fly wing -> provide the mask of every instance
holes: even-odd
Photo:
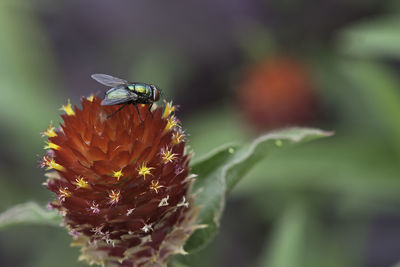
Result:
[[[105,106],[109,105],[113,105],[126,103],[132,101],[136,101],[139,97],[134,93],[122,87],[117,87],[119,88],[114,88],[107,91],[105,98],[102,100],[101,105]]]
[[[92,74],[91,77],[98,82],[102,84],[110,87],[114,87],[125,84],[127,84],[129,83],[125,80],[105,74]]]

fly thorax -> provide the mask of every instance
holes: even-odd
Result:
[[[143,84],[136,84],[135,87],[135,92],[143,95],[146,94],[146,86]]]
[[[131,85],[127,85],[127,89],[131,91],[135,91],[135,85],[133,84],[129,84]]]

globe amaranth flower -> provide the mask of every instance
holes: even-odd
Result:
[[[313,121],[318,113],[317,94],[316,96],[317,89],[313,81],[311,72],[305,63],[298,59],[292,57],[276,55],[261,61],[249,67],[242,80],[238,88],[238,101],[243,112],[247,120],[256,128],[260,130],[283,127],[290,125],[303,125],[308,124]]]
[[[85,260],[90,264],[113,266],[163,266],[171,254],[184,253],[182,246],[190,234],[197,228],[196,221],[198,208],[194,206],[190,190],[194,175],[189,174],[190,153],[185,152],[185,137],[174,114],[175,107],[170,103],[166,103],[164,109],[157,107],[150,111],[147,106],[139,105],[139,110],[143,119],[142,123],[134,106],[130,105],[113,116],[109,117],[119,106],[100,106],[101,100],[96,96],[82,99],[82,109],[72,108],[70,103],[62,108],[66,113],[61,116],[64,122],[56,130],[52,125],[42,134],[48,137],[45,147],[46,152],[41,165],[52,172],[47,173],[47,188],[55,193],[56,199],[50,203],[50,207],[58,210],[73,239],[72,245],[81,247],[80,260]]]

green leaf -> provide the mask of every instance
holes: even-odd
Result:
[[[301,266],[300,262],[303,262],[305,245],[307,239],[306,236],[307,221],[309,216],[307,211],[308,207],[301,201],[293,201],[286,209],[280,220],[278,222],[274,231],[271,243],[266,246],[260,266],[278,267],[295,266]]]
[[[61,84],[57,82],[58,74],[50,43],[33,4],[27,1],[23,2],[13,1],[0,1],[0,57],[0,74],[1,86],[0,109],[0,122],[2,126],[2,138],[7,140],[4,144],[5,149],[15,152],[21,164],[31,163],[42,141],[38,138],[25,138],[28,136],[35,137],[48,126],[49,121],[55,118],[59,104],[57,93],[61,91]]]
[[[17,205],[11,208],[0,214],[0,229],[16,225],[23,224],[35,224],[44,225],[59,226],[61,222],[61,216],[55,211],[46,211],[44,208],[33,202],[29,202]]]
[[[382,142],[379,137],[373,137],[363,138],[355,136],[348,137],[337,137],[319,144],[312,144],[294,149],[289,153],[280,153],[272,158],[263,160],[260,164],[253,168],[249,174],[247,179],[243,180],[235,191],[236,196],[246,196],[250,194],[265,195],[265,199],[269,198],[269,194],[274,193],[285,198],[285,193],[301,192],[305,189],[311,190],[323,198],[340,196],[335,202],[348,214],[366,214],[380,212],[393,212],[399,209],[400,205],[398,194],[400,190],[398,160],[389,153],[382,156],[387,150],[382,150]]]
[[[186,251],[193,252],[199,250],[207,244],[215,235],[218,229],[225,202],[225,196],[244,176],[256,163],[276,150],[288,147],[294,144],[301,143],[315,139],[332,135],[332,133],[315,129],[303,128],[292,128],[266,134],[260,137],[249,144],[243,145],[225,145],[193,163],[192,170],[198,177],[194,185],[194,192],[197,192],[196,200],[196,204],[202,207],[199,216],[199,223],[207,225],[207,227],[196,231],[189,239],[185,247]]]
[[[400,81],[397,74],[393,72],[390,68],[386,67],[382,64],[375,63],[367,61],[352,61],[348,60],[341,62],[340,66],[343,73],[353,85],[354,89],[358,91],[361,97],[358,101],[363,100],[368,104],[371,114],[376,116],[377,122],[383,126],[386,129],[388,137],[392,139],[391,141],[400,153],[400,125],[397,120],[400,116]]]
[[[314,198],[310,192],[291,192],[286,196],[284,201],[276,201],[274,206],[279,206],[279,215],[274,217],[274,225],[265,240],[265,244],[263,248],[258,266],[277,267],[284,267],[288,266],[305,267],[319,266],[330,267],[348,267],[361,266],[360,262],[367,229],[368,221],[354,223],[354,217],[347,219],[340,219],[335,216],[337,223],[333,228],[332,225],[326,225],[326,203],[321,205],[321,198]],[[265,205],[258,208],[261,213],[268,209]]]
[[[400,16],[396,15],[381,17],[373,20],[369,19],[366,21],[346,28],[339,37],[339,41],[338,42],[340,50],[347,54],[363,57],[391,57],[400,58],[400,36],[398,32],[400,25]]]

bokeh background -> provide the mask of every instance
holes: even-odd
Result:
[[[41,133],[51,121],[59,123],[59,107],[69,99],[78,106],[81,97],[94,93],[103,94],[106,89],[89,78],[92,73],[105,73],[131,80],[158,84],[164,91],[166,99],[172,99],[180,106],[178,114],[184,127],[190,135],[189,142],[197,158],[223,143],[249,140],[266,131],[289,126],[311,126],[336,131],[336,136],[277,153],[258,165],[237,187],[229,197],[220,232],[209,247],[188,259],[187,266],[348,267],[366,266],[371,267],[394,266],[400,258],[400,2],[376,0],[238,0],[166,1],[80,0],[60,1],[38,0],[27,1],[1,0],[0,6],[0,210],[32,199],[44,205],[53,196],[41,185],[44,180],[43,171],[38,168],[39,155],[43,155]],[[69,247],[70,238],[64,229],[39,226],[20,226],[0,231],[0,266],[58,267],[86,266],[77,262],[78,249]]]

